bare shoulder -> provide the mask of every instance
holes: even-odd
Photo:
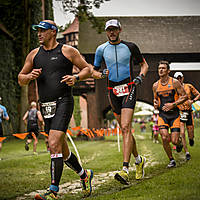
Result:
[[[173,81],[173,86],[176,88],[181,86],[180,82],[176,79],[175,78],[171,78],[173,79],[172,83]]]
[[[75,48],[71,46],[65,44],[64,46],[63,44],[62,51],[63,55],[71,61],[74,60],[72,59],[78,55],[80,55],[79,51]]]
[[[33,60],[35,56],[38,52],[39,51],[39,47],[37,48],[36,48],[31,51],[30,52],[27,57],[27,59],[29,59]]]
[[[79,53],[79,51],[75,48],[69,45],[64,44],[62,48],[62,52],[64,53],[73,54],[75,53]]]
[[[153,83],[153,87],[152,85],[153,90],[156,90],[158,86],[158,81],[157,81]]]

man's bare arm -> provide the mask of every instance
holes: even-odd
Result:
[[[174,87],[175,87],[179,96],[179,99],[178,97],[177,101],[174,102],[174,106],[176,106],[185,102],[188,98],[188,97],[185,91],[183,86],[182,86],[178,80],[174,79],[173,78],[174,83]]]
[[[30,81],[35,79],[38,78],[41,73],[42,69],[33,69],[33,59],[38,50],[39,49],[35,49],[29,53],[26,58],[24,65],[22,69],[18,75],[18,82],[20,86],[21,84],[21,86],[29,84]]]
[[[144,60],[142,63],[140,63],[141,70],[140,73],[141,76],[143,74],[145,77],[148,71],[149,66],[148,65],[145,59]]]
[[[153,85],[152,89],[153,91],[153,97],[154,95],[153,104],[155,109],[158,109],[159,103],[157,95],[156,90],[158,86],[158,82],[155,82]]]
[[[173,108],[177,107],[177,105],[184,103],[188,98],[188,97],[183,87],[177,79],[173,79],[173,85],[175,89],[176,89],[179,96],[179,98],[174,102],[170,103],[166,103],[163,107],[162,109],[166,112],[173,109]]]
[[[78,80],[83,80],[91,76],[91,72],[89,64],[86,62],[79,52],[79,51],[72,47],[65,45],[62,50],[64,55],[65,56],[77,67],[81,70],[80,71],[77,75],[78,75]],[[67,75],[62,77],[61,83],[64,82],[70,86],[73,86],[77,80],[75,76]]]

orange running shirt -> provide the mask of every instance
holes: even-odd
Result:
[[[194,86],[188,83],[187,83],[183,85],[185,90],[188,97],[188,100],[191,100],[192,99],[192,95],[194,95],[196,97],[198,94],[199,96],[199,93]],[[184,110],[192,110],[192,106],[190,105],[188,105],[188,101],[186,101],[182,104],[178,105],[178,108],[183,111]]]
[[[158,99],[159,103],[159,107],[158,108],[160,112],[160,114],[158,115],[168,118],[172,118],[176,117],[179,110],[177,107],[172,110],[166,112],[162,110],[162,107],[167,103],[171,103],[175,102],[178,98],[178,94],[176,90],[173,86],[173,78],[171,77],[169,77],[169,80],[167,84],[166,85],[162,85],[161,82],[161,80],[158,80],[158,86],[156,92]]]

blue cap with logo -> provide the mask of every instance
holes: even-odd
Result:
[[[32,29],[35,30],[39,29],[37,28],[46,29],[46,30],[49,29],[56,30],[57,33],[58,29],[55,25],[54,25],[50,23],[42,21],[37,25],[32,25]]]

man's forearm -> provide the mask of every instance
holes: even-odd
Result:
[[[178,105],[184,103],[187,99],[188,101],[188,96],[186,95],[182,96],[180,96],[177,101],[176,101],[172,104],[176,107]]]
[[[149,66],[148,65],[146,61],[144,60],[145,61],[141,64],[141,68],[140,75],[143,74],[145,77],[148,71]]]
[[[91,76],[91,72],[89,67],[86,67],[82,69],[77,75],[79,76],[79,80],[83,80],[89,78]]]
[[[30,80],[27,74],[26,75],[24,74],[19,74],[18,77],[18,82],[20,86],[24,86],[29,84]]]

